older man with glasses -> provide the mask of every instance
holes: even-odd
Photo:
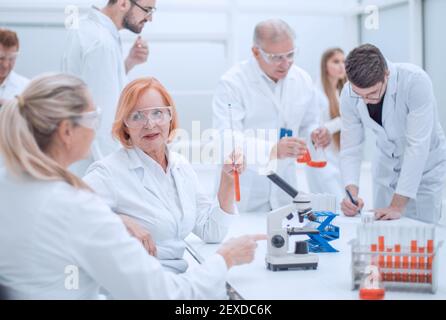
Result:
[[[269,182],[267,178],[259,175],[259,167],[271,160],[277,160],[277,170],[292,186],[297,187],[296,160],[305,154],[307,149],[307,142],[321,148],[328,146],[331,141],[331,136],[326,128],[319,128],[319,110],[312,80],[308,73],[294,64],[296,53],[295,33],[284,20],[268,20],[259,23],[255,28],[252,51],[253,56],[250,60],[239,63],[231,69],[222,77],[213,100],[214,128],[224,130],[231,127],[228,107],[230,103],[233,111],[233,125],[237,136],[244,140],[241,144],[246,150],[248,168],[241,182],[241,201],[238,208],[242,211],[256,211],[265,212],[289,203],[289,197]],[[244,134],[240,135],[241,130]]]
[[[69,30],[62,63],[62,71],[73,74],[83,79],[91,90],[95,103],[103,108],[103,118],[93,149],[93,158],[81,164],[78,164],[71,168],[75,173],[82,175],[92,160],[97,160],[111,153],[120,147],[112,138],[111,130],[116,109],[121,91],[128,82],[127,77],[128,72],[138,65],[146,62],[149,54],[148,43],[138,36],[127,57],[123,56],[122,42],[119,31],[125,29],[137,34],[141,33],[146,23],[151,20],[156,9],[156,0],[109,0],[107,5],[101,9],[93,7],[85,18],[79,20],[79,27]]]
[[[13,31],[0,28],[0,106],[7,100],[13,99],[17,95],[21,93],[29,82],[28,79],[16,73],[14,70],[17,58],[19,55],[19,40],[17,34]]]

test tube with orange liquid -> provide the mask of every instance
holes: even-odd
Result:
[[[417,277],[418,261],[417,256],[412,254],[417,254],[418,252],[418,243],[417,238],[418,234],[417,229],[414,229],[414,232],[412,232],[412,237],[410,241],[410,251],[411,255],[410,264],[410,269],[412,270],[410,274],[410,282],[417,282]]]
[[[427,271],[428,269],[427,275],[427,279],[426,279],[428,283],[432,283],[433,262],[434,246],[434,236],[435,228],[431,225],[428,230],[427,239],[427,256],[428,254],[427,261]]]

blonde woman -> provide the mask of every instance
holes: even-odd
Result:
[[[11,289],[12,298],[41,299],[96,299],[101,286],[117,299],[161,299],[220,298],[224,296],[227,270],[233,266],[252,261],[257,239],[264,239],[264,235],[240,237],[225,244],[214,255],[196,269],[181,276],[163,271],[158,261],[146,253],[142,245],[134,238],[129,235],[123,223],[109,208],[83,181],[69,172],[67,166],[86,157],[99,122],[99,114],[84,83],[75,77],[64,75],[46,75],[32,81],[20,96],[4,105],[0,111],[0,151],[5,162],[5,167],[0,170],[0,243],[5,244],[0,246],[0,285]]]
[[[340,134],[341,129],[340,106],[339,100],[341,91],[346,82],[345,57],[343,50],[339,48],[334,48],[326,50],[321,59],[321,68],[320,81],[316,86],[318,104],[320,109],[321,119],[323,126],[327,128],[332,135],[333,141],[325,150],[328,165],[324,168],[307,168],[308,182],[311,192],[318,193],[327,193],[335,195],[339,203],[345,196],[343,190],[339,166]]]

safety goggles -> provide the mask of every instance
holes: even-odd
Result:
[[[101,116],[102,112],[101,108],[97,107],[95,111],[87,112],[85,112],[79,115],[80,116],[75,116],[73,119],[75,123],[89,129],[95,130],[99,129],[101,120]]]
[[[382,80],[379,90],[375,91],[375,92],[370,94],[366,96],[363,96],[355,92],[352,87],[351,82],[349,85],[349,90],[350,96],[351,98],[368,100],[372,101],[376,101],[378,103],[381,99],[382,93],[387,83],[387,82],[385,79],[383,82]]]
[[[140,128],[144,127],[148,125],[150,120],[154,124],[161,125],[165,124],[171,121],[172,117],[172,109],[171,105],[166,107],[154,107],[142,109],[131,113],[124,121],[125,125],[130,128]]]
[[[273,54],[265,52],[264,50],[259,47],[258,48],[262,56],[267,63],[270,64],[278,65],[279,64],[283,61],[287,61],[289,63],[293,62],[296,54],[297,50],[296,48],[288,52],[279,54]]]
[[[17,58],[19,54],[19,52],[15,52],[10,54],[7,54],[0,52],[0,63],[2,63],[6,61],[12,62],[16,61]]]
[[[134,0],[129,0],[132,4],[136,6],[140,9],[145,12],[147,16],[150,16],[157,10],[156,7],[144,7],[139,4]]]

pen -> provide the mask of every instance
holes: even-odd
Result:
[[[352,203],[356,206],[358,206],[359,202],[353,198],[352,194],[351,193],[348,189],[345,189],[347,195]],[[361,214],[361,210],[359,210],[358,213]]]

